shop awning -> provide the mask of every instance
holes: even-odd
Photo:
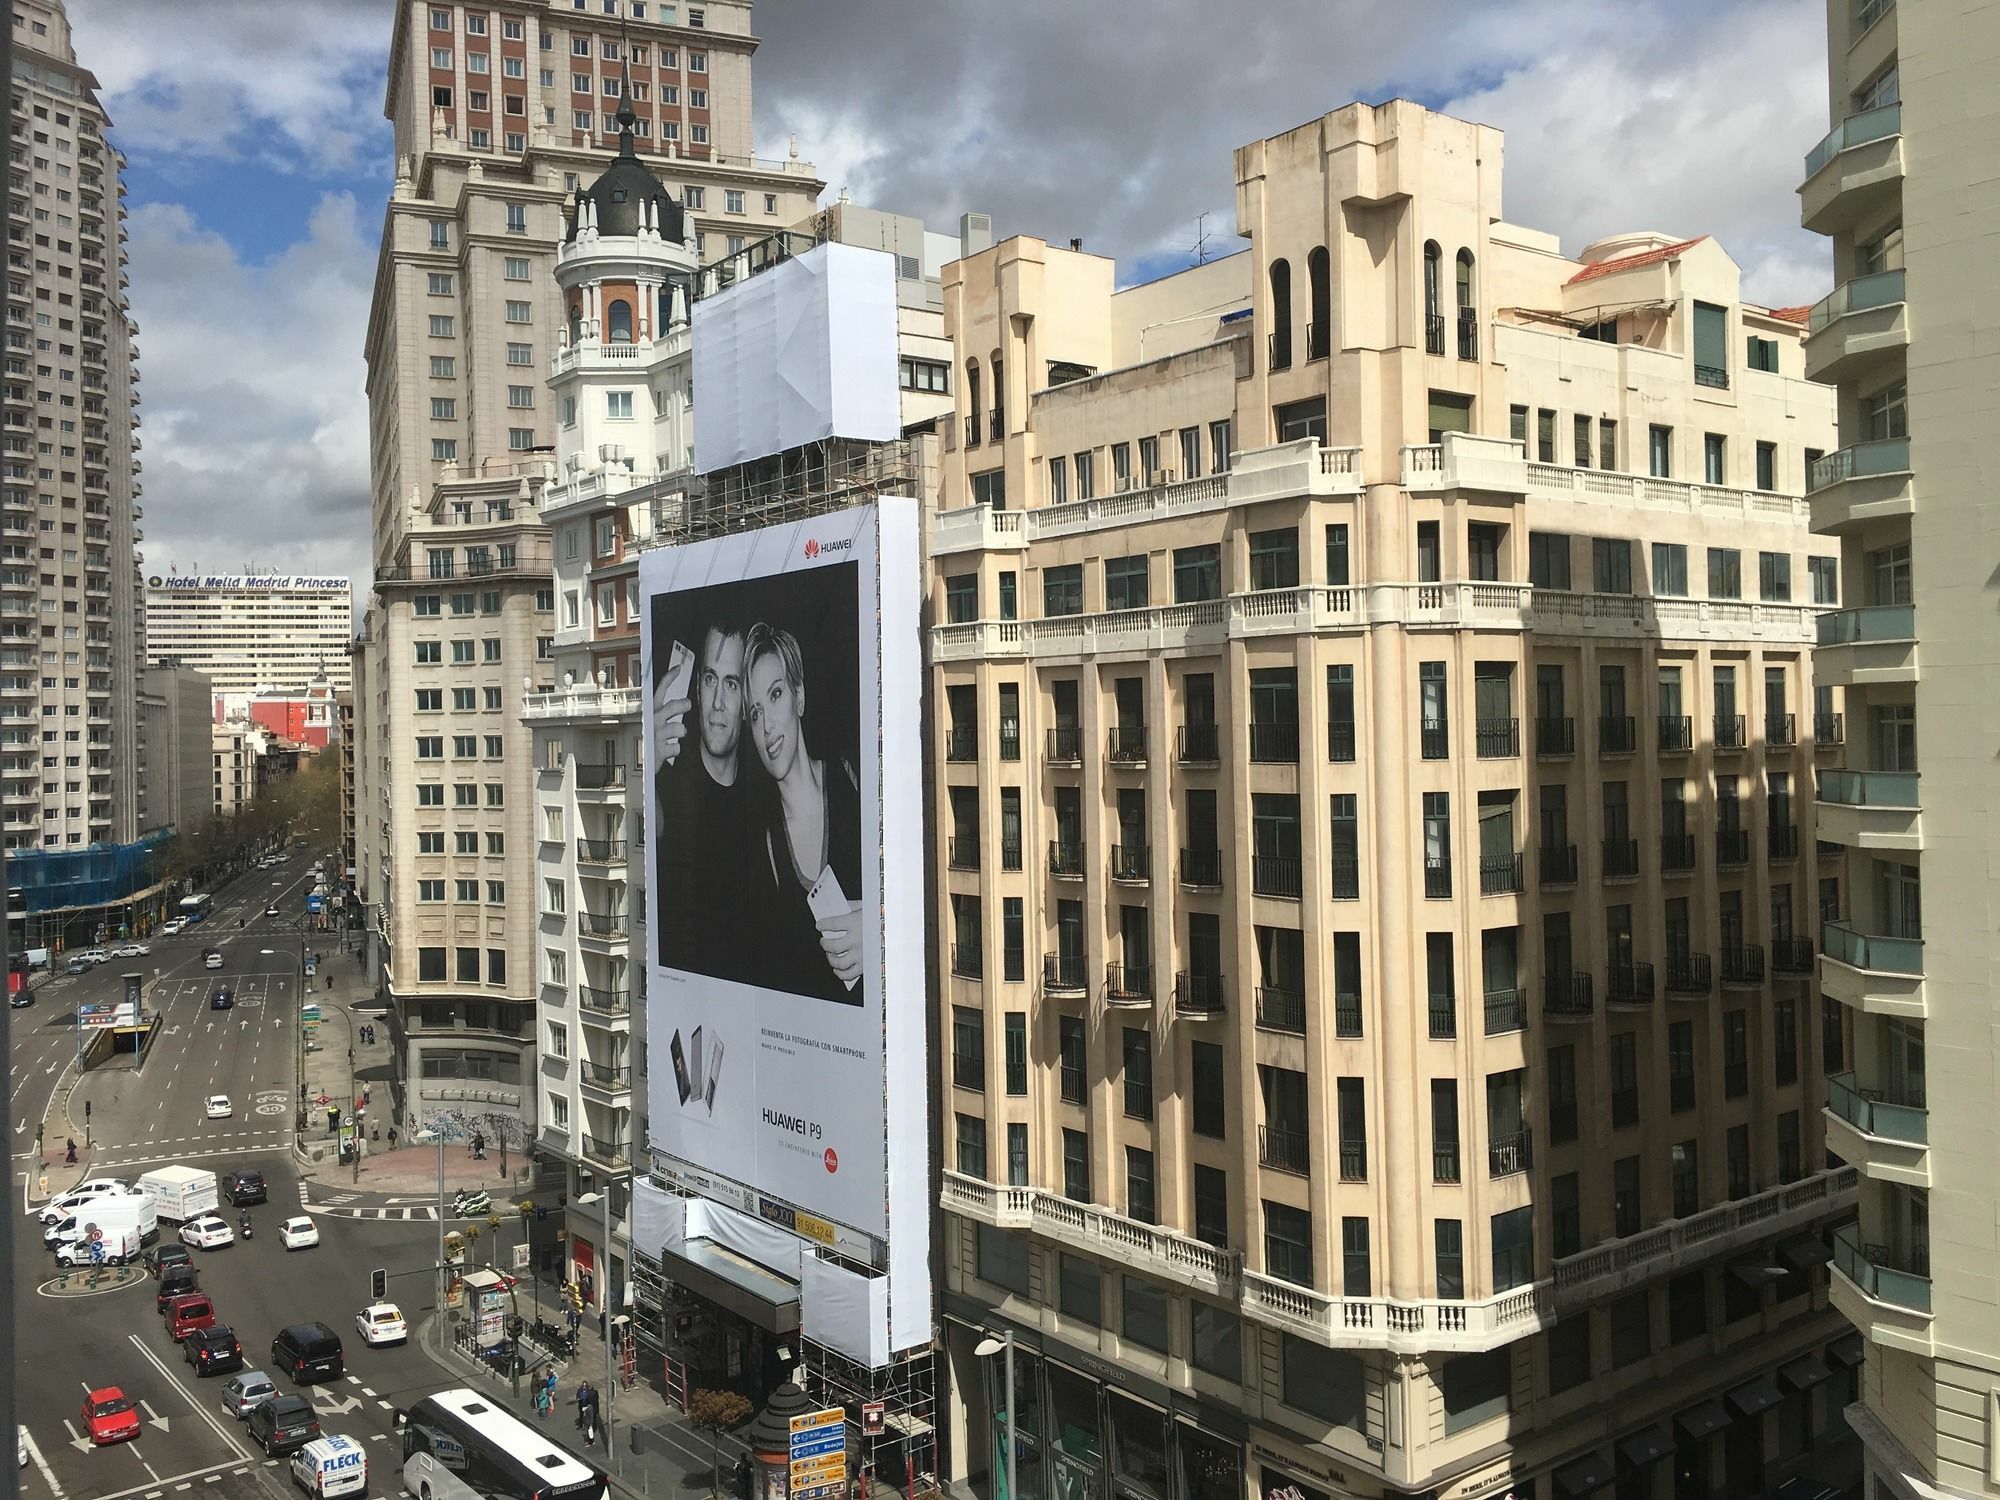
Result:
[[[1809,1233],[1801,1233],[1790,1236],[1778,1244],[1778,1253],[1803,1270],[1827,1264],[1831,1259],[1831,1251],[1821,1239]]]
[[[1809,1354],[1798,1357],[1779,1368],[1779,1378],[1793,1390],[1806,1391],[1831,1378],[1832,1372],[1824,1360],[1815,1355]]]
[[[1832,1363],[1848,1369],[1859,1367],[1865,1360],[1865,1349],[1862,1335],[1857,1332],[1845,1335],[1831,1343],[1827,1350],[1827,1359]]]
[[[1673,1447],[1673,1439],[1664,1424],[1655,1424],[1630,1435],[1618,1442],[1618,1454],[1623,1461],[1637,1468],[1642,1468],[1669,1454]]]
[[[1674,1420],[1674,1425],[1679,1434],[1690,1441],[1699,1441],[1728,1426],[1732,1420],[1728,1412],[1718,1401],[1708,1400],[1680,1412]]]
[[[672,1282],[770,1332],[780,1335],[795,1332],[799,1326],[799,1298],[796,1284],[769,1271],[710,1239],[688,1240],[682,1249],[663,1247],[660,1256],[662,1273]]]
[[[1613,1473],[1610,1465],[1598,1454],[1590,1454],[1571,1462],[1556,1470],[1552,1477],[1556,1495],[1574,1500],[1583,1500],[1613,1482]]]
[[[1763,1376],[1728,1391],[1726,1402],[1729,1408],[1740,1416],[1752,1417],[1780,1403],[1783,1398],[1773,1382]]]

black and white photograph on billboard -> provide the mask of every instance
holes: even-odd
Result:
[[[780,1205],[767,1211],[886,1237],[891,1211],[921,1220],[928,1167],[923,1090],[889,1090],[891,1072],[920,1073],[924,1030],[921,786],[918,519],[914,502],[879,501],[796,522],[647,551],[640,560],[646,753],[647,1014],[659,1064],[649,1074],[649,1140],[658,1153]]]
[[[857,618],[858,565],[850,561],[795,574],[712,584],[661,596],[651,616],[651,715],[659,753],[652,792],[657,810],[652,872],[661,896],[655,938],[660,967],[843,1004],[863,1004]],[[706,1063],[697,1056],[689,1066],[698,1079]]]

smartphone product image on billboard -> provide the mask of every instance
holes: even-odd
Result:
[[[651,1138],[659,1151],[870,1235],[884,1236],[897,1191],[921,1222],[928,1161],[923,1089],[889,1089],[888,1079],[922,1072],[924,1025],[923,933],[918,511],[915,500],[885,498],[813,518],[649,551],[641,557],[648,819],[648,1022],[687,1042],[673,1047],[676,1099],[653,1100]],[[732,1082],[718,1087],[725,1052]]]

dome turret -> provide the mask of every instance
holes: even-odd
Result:
[[[622,97],[616,119],[620,127],[619,156],[590,187],[578,189],[565,240],[573,243],[585,227],[593,228],[601,236],[630,237],[650,228],[670,243],[679,244],[685,239],[685,215],[681,206],[636,154],[634,128],[637,118],[628,97]]]

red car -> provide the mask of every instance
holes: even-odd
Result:
[[[81,1412],[82,1423],[92,1443],[100,1446],[119,1441],[136,1439],[140,1436],[141,1420],[133,1402],[125,1396],[120,1388],[114,1386],[92,1390],[83,1401]]]

